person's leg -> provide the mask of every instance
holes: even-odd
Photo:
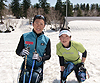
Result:
[[[76,77],[79,83],[81,83],[80,79],[78,75],[79,68],[76,64],[74,69]]]
[[[19,79],[19,83],[22,83],[23,82],[23,78],[24,72],[23,73],[24,67],[24,60],[23,62],[20,69],[20,74]]]
[[[33,72],[32,79],[32,83],[40,83],[43,79],[43,69],[39,67],[40,68],[35,69]]]
[[[21,66],[21,71],[19,81],[19,83],[23,83],[24,71],[25,73],[25,82],[28,83],[30,74],[31,68],[30,66],[26,65],[26,70],[24,70],[24,65],[25,63],[24,60]]]
[[[86,68],[82,67],[80,64],[80,67],[78,63],[76,66],[75,64],[75,69],[74,69],[76,76],[77,79],[79,83],[80,83],[86,80]]]
[[[63,73],[62,80],[63,81],[65,82],[67,78],[67,77],[74,69],[74,64],[71,62],[66,62],[65,64],[65,68]]]

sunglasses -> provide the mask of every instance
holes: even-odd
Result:
[[[36,15],[35,18],[37,18],[45,20],[45,17],[42,15]]]

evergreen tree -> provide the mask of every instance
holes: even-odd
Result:
[[[24,16],[23,9],[23,5],[21,3],[19,7],[20,9],[20,17],[23,17]]]
[[[65,18],[66,14],[66,2],[62,2],[62,10],[61,8],[62,12],[62,16],[64,16]]]
[[[67,16],[73,16],[73,12],[72,14],[73,8],[73,4],[71,4],[69,0],[67,0]]]
[[[99,4],[98,11],[99,12],[98,16],[100,16],[100,6]]]
[[[3,11],[5,7],[4,1],[7,2],[7,0],[0,0],[0,15],[1,23],[3,23],[2,20]]]
[[[36,9],[40,8],[40,6],[37,2],[34,6],[34,8],[38,8]]]
[[[86,11],[89,11],[89,4],[87,4],[86,7]]]
[[[15,17],[16,15],[16,18],[19,18],[20,16],[20,9],[19,4],[19,0],[13,0],[11,4],[12,13],[13,13]]]
[[[23,7],[23,13],[24,17],[28,18],[27,17],[27,11],[31,4],[30,0],[23,0],[23,5],[22,3]]]
[[[95,9],[95,4],[91,4],[91,11]]]
[[[80,8],[77,10],[77,15],[78,17],[82,16],[82,12]]]
[[[46,0],[39,0],[39,3],[40,7],[44,9],[45,14],[48,14],[50,9],[50,4],[46,2],[48,1]]]
[[[96,6],[96,10],[99,11],[99,7],[97,3]]]
[[[75,4],[74,10],[79,10],[79,6],[78,2],[76,6]]]
[[[62,12],[62,0],[57,0],[57,2],[55,6],[55,10],[59,10],[59,12]]]
[[[83,5],[81,2],[80,9],[85,10],[85,2]]]

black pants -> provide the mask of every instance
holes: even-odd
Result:
[[[40,83],[43,79],[43,65],[40,65],[42,66],[35,68],[37,67],[34,67],[32,75],[31,83]],[[29,81],[30,76],[31,72],[31,68],[33,68],[28,66],[27,64],[26,69],[25,71],[24,68],[24,63],[23,61],[21,68],[20,78],[19,79],[19,83],[23,83],[24,72],[26,72],[25,77],[25,83],[28,83]]]
[[[79,83],[81,81],[79,80],[80,78],[78,75],[79,67],[81,67],[77,65],[79,64],[75,65],[74,70],[76,77]]]

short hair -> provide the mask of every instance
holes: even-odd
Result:
[[[71,32],[70,29],[70,27],[66,28],[62,28],[61,27],[60,32],[63,30],[67,30]]]

